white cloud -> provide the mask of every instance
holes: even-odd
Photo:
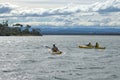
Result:
[[[96,25],[92,22],[84,21],[85,22],[80,22],[75,25],[82,26],[94,26]]]
[[[64,26],[66,24],[63,22],[18,22],[14,23],[14,24],[18,23],[25,25],[30,24],[28,25],[35,26]],[[12,24],[12,25],[13,25],[13,24]]]
[[[40,17],[49,16],[62,15],[69,15],[75,13],[81,12],[83,10],[81,10],[76,7],[72,7],[66,6],[66,7],[51,9],[44,9],[40,8],[30,9],[26,8],[22,9],[24,8],[19,8],[11,11],[10,14],[12,14],[14,16],[18,16],[31,17]]]
[[[108,23],[108,26],[120,26],[120,22],[118,21],[112,21]]]
[[[89,11],[93,11],[104,12],[119,12],[120,10],[120,0],[108,0],[105,2],[98,2],[94,4],[91,5],[91,8],[89,8]]]
[[[24,25],[28,24],[32,26],[57,26],[62,27],[67,26],[65,27],[70,26],[72,27],[77,26],[107,26],[116,27],[120,26],[119,20],[115,20],[110,18],[104,18],[104,17],[98,20],[99,19],[83,20],[78,18],[77,20],[75,16],[74,18],[72,17],[73,18],[69,17],[66,16],[66,18],[64,17],[59,18],[61,17],[57,17],[50,20],[52,21],[46,21],[42,22],[40,21],[36,21],[22,22],[23,21],[19,22],[15,22],[14,25],[16,23],[20,23]]]
[[[56,26],[99,26],[107,26],[105,25],[112,26],[120,26],[119,21],[118,22],[120,15],[120,0],[108,0],[105,2],[99,2],[89,5],[76,5],[72,4],[65,7],[60,8],[48,9],[38,8],[28,9],[30,8],[17,7],[17,6],[5,3],[6,4],[0,4],[0,14],[1,12],[0,16],[1,18],[8,17],[19,17],[17,18],[23,17],[25,18],[32,17],[42,18],[41,17],[47,18],[51,18],[51,20],[49,21],[44,20],[42,23],[38,18],[35,22],[35,18],[33,23],[31,20],[30,22],[26,22],[32,25],[39,25]],[[108,15],[99,14],[103,12],[105,12],[103,13]],[[19,18],[18,21],[16,22],[19,22]]]
[[[15,5],[11,5],[7,3],[3,4],[1,2],[0,7],[0,13],[7,13],[5,12],[9,13],[8,12],[14,16],[14,15],[19,16],[44,16],[59,15],[68,15],[76,13],[85,12],[94,12],[92,11],[99,12],[119,12],[120,10],[120,1],[118,0],[113,0],[109,1],[103,2],[98,2],[94,4],[90,5],[70,5],[65,7],[52,9],[48,9],[34,8],[36,9],[22,8],[18,7],[18,9]]]

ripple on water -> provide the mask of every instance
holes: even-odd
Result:
[[[106,67],[89,67],[89,69],[104,69]]]
[[[111,75],[108,77],[114,79],[119,78],[119,76],[115,74]]]
[[[88,69],[85,67],[78,67],[74,69],[83,70]]]
[[[106,36],[67,36],[43,36],[42,38],[38,37],[28,37],[24,36],[26,37],[9,37],[5,38],[1,37],[0,40],[0,72],[1,70],[0,76],[0,80],[119,80],[120,68],[120,52],[119,47],[120,49],[120,42],[119,44],[120,36],[116,37],[112,36],[111,38]],[[92,41],[99,41],[105,45],[103,46],[107,47],[107,49],[100,51],[101,50],[87,49],[80,49],[76,46],[78,45],[86,43],[91,40]],[[48,45],[49,46],[54,43],[58,43],[56,45],[63,51],[65,52],[65,56],[64,54],[60,55],[52,55],[49,51],[44,45]],[[112,42],[113,45],[109,46]]]
[[[27,63],[34,63],[39,61],[36,60],[21,60],[21,62],[26,64]]]
[[[9,69],[7,70],[2,70],[3,73],[6,73],[17,72],[21,71],[21,69],[10,69],[12,70]]]
[[[54,79],[61,80],[69,80],[69,79],[58,77],[54,76]]]
[[[119,80],[119,77],[116,75],[106,75],[108,76],[98,77],[89,77],[88,80]]]

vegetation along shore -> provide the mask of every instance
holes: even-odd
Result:
[[[0,23],[0,36],[42,36],[41,31],[40,33],[40,29],[35,28],[31,28],[31,26],[29,25],[24,26],[21,24],[17,23],[15,24],[11,27],[8,26],[8,21],[2,21],[4,22]]]

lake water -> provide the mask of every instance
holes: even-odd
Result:
[[[41,36],[43,37],[35,36],[24,36],[18,37],[20,36],[14,37],[15,36],[4,37],[0,37],[0,80],[120,80],[120,36],[85,36],[79,35],[81,36]],[[90,42],[95,45],[95,42],[99,42],[100,45],[106,47],[106,49],[105,50],[91,49],[81,49],[77,47],[80,45],[84,45],[88,43],[89,42]],[[53,46],[51,45],[55,43],[63,53],[62,55],[54,55],[50,53],[50,49],[46,46],[52,47]]]

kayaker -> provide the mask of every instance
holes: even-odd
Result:
[[[59,51],[59,50],[55,45],[54,43],[53,46],[52,51],[55,52]]]
[[[89,42],[86,46],[91,46],[93,45]]]
[[[99,45],[97,41],[95,47],[98,48],[99,48]]]

